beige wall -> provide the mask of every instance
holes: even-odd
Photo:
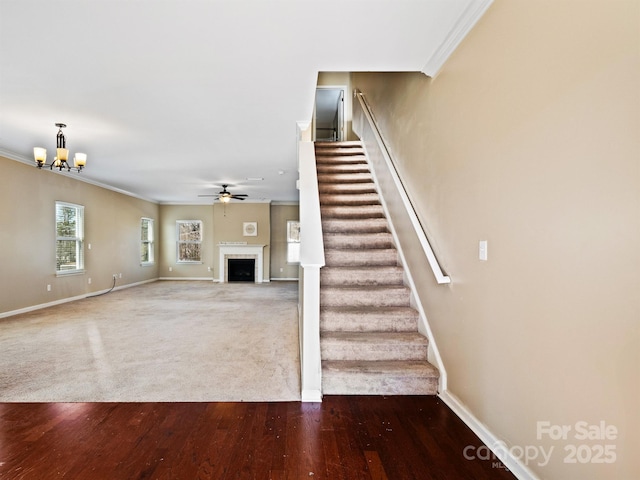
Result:
[[[219,279],[219,242],[243,242],[266,245],[264,250],[263,281],[268,281],[270,277],[291,279],[298,277],[297,265],[286,265],[286,220],[298,219],[298,205],[272,205],[268,203],[247,203],[233,202],[226,205],[218,203],[211,205],[160,205],[160,224],[161,252],[159,260],[159,274],[161,278]],[[177,264],[176,259],[176,220],[203,220],[203,264]],[[243,237],[243,222],[258,222],[258,235],[254,237]],[[278,271],[283,267],[283,272]]]
[[[449,388],[481,422],[510,446],[555,448],[548,466],[539,466],[540,459],[529,461],[527,466],[543,479],[640,479],[637,451],[639,441],[640,261],[640,3],[636,1],[556,1],[497,0],[433,80],[421,74],[353,74],[353,86],[364,91],[388,141],[412,200],[452,284],[438,287],[432,280],[422,281],[427,314],[447,370]],[[617,460],[611,464],[565,464],[568,444],[613,444]],[[616,439],[588,441],[576,439],[575,423],[614,425],[620,431]],[[547,434],[538,439],[537,422],[572,426],[566,440],[552,441]],[[478,241],[489,240],[489,261],[478,260]]]
[[[263,281],[269,281],[270,263],[270,239],[271,235],[270,218],[270,203],[248,203],[232,202],[228,204],[216,203],[214,207],[214,256],[214,266],[215,278],[219,277],[219,252],[218,243],[223,242],[246,242],[250,244],[266,245],[263,251],[264,258],[263,269]],[[257,236],[243,236],[243,222],[257,222]]]
[[[271,244],[270,204],[229,204],[225,209],[220,205],[160,205],[76,180],[77,174],[58,174],[0,157],[0,193],[2,197],[0,204],[0,262],[2,266],[0,280],[0,316],[26,309],[106,290],[113,286],[113,274],[123,275],[116,280],[116,287],[162,278],[218,278],[218,250],[216,246],[218,241],[242,241],[265,244],[264,280],[269,280]],[[55,204],[58,200],[85,206],[85,274],[55,277]],[[176,220],[203,220],[203,264],[176,264]],[[140,266],[140,221],[142,217],[153,218],[155,228],[155,265]],[[242,237],[242,221],[258,221],[259,237]],[[293,217],[298,207],[274,206],[274,218]],[[297,278],[297,268],[284,265],[284,272],[277,272],[281,278]],[[274,250],[278,259],[283,256],[279,245]],[[277,232],[287,227],[286,226],[276,225]]]
[[[158,224],[158,208],[156,204],[118,193],[77,180],[78,173],[56,173],[0,157],[0,193],[1,197],[0,208],[0,314],[58,301],[108,289],[113,285],[113,274],[123,274],[116,280],[116,287],[155,279],[158,275],[157,266],[140,266],[140,223],[142,216],[156,219],[156,239]],[[55,201],[64,201],[84,206],[85,226],[85,274],[55,277]],[[47,285],[51,285],[51,291],[47,291]]]
[[[205,279],[213,279],[213,270],[216,260],[214,256],[214,218],[212,205],[160,205],[160,240],[159,277],[164,278]],[[177,220],[202,220],[202,263],[177,263],[177,235],[176,224]]]
[[[299,221],[299,205],[271,205],[271,238],[270,242],[271,248],[271,279],[298,279],[298,264],[291,264],[287,263],[287,221],[292,220]]]

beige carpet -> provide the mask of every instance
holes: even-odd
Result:
[[[61,402],[238,401],[287,401],[300,399],[299,351],[297,301],[298,285],[294,282],[275,282],[264,284],[233,283],[223,284],[201,281],[159,281],[0,320],[0,402]]]

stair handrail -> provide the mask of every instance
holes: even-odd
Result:
[[[325,260],[319,194],[314,143],[310,141],[299,141],[298,146],[299,179],[298,184],[300,195],[299,209],[300,221],[300,284],[299,293],[301,384],[301,401],[306,402],[320,402],[322,398],[320,339],[320,270],[325,264]]]
[[[394,161],[385,142],[371,109],[362,92],[356,90],[355,95],[370,126],[388,169],[392,177],[396,188],[401,198],[413,227],[419,240],[435,278],[438,284],[447,284],[451,283],[450,277],[444,274],[442,269],[432,248],[405,188],[400,178]]]

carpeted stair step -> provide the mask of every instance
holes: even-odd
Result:
[[[341,307],[321,307],[320,312],[320,325],[321,331],[349,332],[417,332],[419,313],[411,307],[381,307],[365,309],[348,306]]]
[[[427,338],[416,332],[321,332],[321,360],[363,360],[367,361],[382,360],[426,360],[428,343]]]
[[[334,143],[334,145],[324,145],[320,142],[316,142],[316,152],[320,154],[341,155],[348,155],[353,152],[364,152],[364,148],[361,143],[360,145],[352,144],[350,145],[346,142]]]
[[[320,195],[327,194],[356,194],[377,193],[377,191],[374,183],[370,181],[366,183],[365,182],[352,184],[330,183],[319,183],[318,187]]]
[[[322,366],[322,386],[323,394],[335,395],[437,395],[439,372],[434,366],[425,361],[404,361],[400,362],[380,361],[367,362],[357,361],[323,361]]]
[[[325,169],[333,170],[329,167],[345,166],[349,166],[360,169],[366,166],[366,171],[370,172],[366,157],[350,156],[346,156],[342,157],[316,157],[316,165],[318,173],[325,173],[318,170],[327,170]]]
[[[410,307],[378,307],[374,309],[363,309],[347,306],[349,307],[321,307],[320,312],[320,331],[348,332],[416,332],[418,328],[418,320],[419,316],[418,311]]]
[[[328,265],[321,269],[320,276],[322,286],[352,286],[395,285],[403,285],[404,279],[404,268],[397,266],[372,266],[368,263],[362,266],[342,266],[334,266]]]
[[[394,242],[391,233],[387,232],[381,232],[377,233],[348,234],[338,233],[325,233],[323,237],[325,249],[367,249],[390,248],[395,248]]]
[[[354,219],[383,218],[385,217],[383,207],[379,205],[357,205],[353,206],[347,205],[348,206],[339,205],[321,206],[321,217],[324,219],[335,218]]]
[[[362,193],[338,194],[325,192],[320,194],[320,202],[323,206],[338,205],[348,205],[352,206],[357,205],[376,205],[380,204],[378,193]]]
[[[331,174],[354,173],[369,173],[369,168],[367,164],[363,162],[349,162],[347,163],[323,163],[317,164],[317,172],[324,174]]]
[[[335,148],[339,147],[344,148],[362,148],[362,142],[359,140],[354,140],[348,141],[319,141],[315,142],[315,146],[321,148]]]
[[[432,395],[437,393],[439,371],[427,362],[428,341],[418,330],[419,313],[411,305],[411,291],[404,283],[404,270],[399,264],[399,257],[369,167],[367,158],[360,142],[316,142],[316,157],[326,264],[320,273],[320,320],[323,394],[418,395]]]
[[[317,178],[319,184],[324,183],[329,183],[333,184],[340,183],[371,183],[372,179],[370,173],[365,173],[360,172],[356,173],[318,173]]]
[[[362,234],[367,233],[384,233],[388,232],[388,225],[385,218],[377,218],[375,219],[359,219],[355,220],[347,219],[332,219],[322,220],[322,224],[323,232],[330,233]]]
[[[327,267],[346,266],[394,266],[398,265],[398,254],[396,249],[372,249],[368,250],[354,249],[325,249],[325,263]]]
[[[353,156],[362,156],[365,154],[364,150],[361,146],[359,147],[354,146],[347,148],[316,148],[315,150],[316,158],[321,157],[330,157]]]
[[[392,306],[410,306],[410,289],[405,286],[400,286],[391,285],[387,286],[359,286],[355,287],[335,286],[326,286],[321,288],[320,295],[320,306],[349,306],[365,308],[374,308]]]
[[[359,140],[343,140],[339,142],[332,141],[328,140],[319,140],[321,141],[315,142],[315,146],[322,148],[335,148],[339,146],[343,148],[347,148],[351,147],[362,148],[362,142]]]

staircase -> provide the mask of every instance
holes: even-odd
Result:
[[[410,306],[410,290],[404,283],[404,273],[360,142],[316,142],[315,146],[326,264],[321,270],[320,307],[320,323],[323,394],[428,395],[437,393],[439,371],[427,361],[428,339],[418,332],[418,312]]]

